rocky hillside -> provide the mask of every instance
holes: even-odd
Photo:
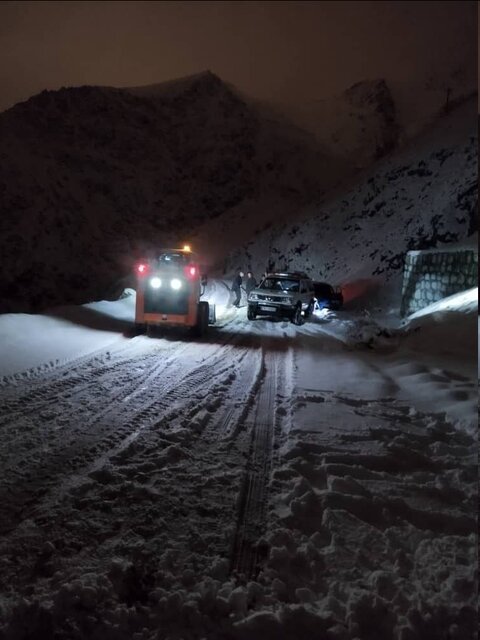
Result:
[[[343,288],[347,299],[359,296],[367,289],[398,280],[402,272],[405,252],[409,250],[431,248],[443,243],[460,242],[478,229],[478,169],[477,104],[475,99],[468,101],[441,119],[419,138],[401,150],[380,161],[339,189],[330,193],[316,204],[305,208],[296,220],[280,225],[268,227],[231,255],[225,269],[231,271],[239,266],[252,268],[257,274],[267,269],[306,270],[314,278],[328,281]]]
[[[194,229],[221,216],[234,217],[238,206],[267,197],[275,197],[296,206],[336,183],[349,172],[349,164],[324,155],[300,129],[266,118],[212,73],[208,72],[155,87],[127,90],[87,86],[45,92],[0,114],[0,249],[3,267],[0,277],[0,312],[41,309],[58,303],[87,301],[104,297],[113,282],[130,271],[133,260],[153,246],[175,243],[189,237]]]

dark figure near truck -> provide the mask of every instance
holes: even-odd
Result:
[[[240,270],[239,270],[233,281],[231,290],[235,295],[235,299],[232,305],[238,308],[240,304],[241,296],[241,287],[243,280],[244,273]]]
[[[248,271],[247,274],[245,285],[245,291],[246,289],[247,298],[251,291],[257,287],[257,282],[255,278],[252,273],[252,272]]]

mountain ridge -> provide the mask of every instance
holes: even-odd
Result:
[[[0,114],[0,138],[3,142],[0,157],[0,246],[5,267],[0,278],[0,311],[36,310],[62,302],[83,302],[101,297],[112,282],[129,270],[138,254],[151,244],[171,244],[187,236],[201,223],[212,219],[244,202],[272,192],[290,202],[304,201],[339,180],[349,169],[345,163],[336,163],[307,141],[289,134],[282,125],[266,121],[212,73],[205,73],[175,84],[175,90],[151,97],[137,95],[129,90],[84,86],[45,92]]]
[[[152,247],[176,244],[185,239],[194,239],[205,254],[207,264],[232,268],[228,253],[269,229],[307,219],[325,197],[334,198],[333,188],[340,193],[352,182],[363,180],[351,163],[329,154],[307,132],[232,88],[209,71],[159,85],[128,89],[83,86],[44,92],[0,114],[0,247],[4,267],[0,276],[0,312],[40,310],[64,302],[78,303],[104,298],[114,282],[131,272],[135,260]],[[363,91],[380,90],[381,101],[375,93],[371,105],[374,113],[384,98],[389,109],[387,85],[378,82],[356,84],[352,90],[354,102]],[[388,148],[387,161],[399,144],[393,117],[393,129],[388,134],[392,142]]]

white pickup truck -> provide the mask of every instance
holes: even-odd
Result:
[[[253,320],[258,316],[287,317],[296,325],[300,325],[313,313],[315,302],[315,295],[312,280],[304,273],[298,272],[290,273],[269,273],[263,278],[258,287],[251,292],[248,297],[248,303],[247,316],[249,320]]]

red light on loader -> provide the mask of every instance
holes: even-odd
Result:
[[[144,264],[145,263],[141,263],[137,265],[137,271],[140,275],[144,275],[147,273],[148,269],[148,265]]]
[[[187,278],[190,279],[194,279],[196,276],[198,272],[196,266],[192,265],[189,265],[184,268],[184,272]]]

